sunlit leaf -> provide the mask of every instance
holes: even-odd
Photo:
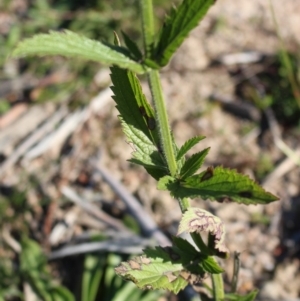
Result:
[[[157,185],[157,189],[160,190],[167,190],[172,192],[172,194],[174,194],[173,192],[180,188],[179,185],[179,183],[176,178],[175,178],[171,176],[167,175],[168,176],[161,177],[158,182]]]
[[[176,158],[177,161],[181,159],[188,151],[202,140],[206,137],[203,136],[196,136],[186,141],[184,144],[178,151]]]
[[[202,165],[206,156],[208,153],[210,148],[207,148],[202,151],[194,154],[188,159],[186,161],[182,167],[180,171],[180,176],[183,180],[191,176],[196,172],[198,171],[198,170]]]
[[[216,200],[220,202],[227,200],[248,205],[251,204],[267,204],[277,200],[278,198],[272,194],[266,191],[258,184],[246,175],[239,174],[234,170],[218,167],[214,169],[210,167],[205,171],[197,175],[192,176],[183,181],[181,181],[177,184],[169,179],[169,184],[164,185],[171,190],[173,195],[178,198],[189,197],[193,198],[200,197],[206,199]]]
[[[113,98],[117,105],[116,107],[120,113],[120,118],[128,143],[130,143],[133,149],[133,157],[130,161],[136,164],[142,165],[154,178],[158,179],[168,173],[168,169],[164,159],[164,157],[160,150],[159,144],[158,131],[153,108],[150,105],[143,94],[141,86],[135,74],[130,71],[124,70],[117,67],[112,67],[111,70],[112,71],[111,76],[113,84],[112,90],[114,94]]]
[[[137,73],[143,73],[146,71],[145,67],[131,59],[126,52],[126,49],[116,46],[102,43],[88,38],[67,30],[61,32],[50,31],[49,34],[39,34],[20,42],[12,53],[12,57],[40,56],[53,55],[61,55],[67,57],[74,57],[98,62],[107,65],[116,65],[122,68],[125,68]]]
[[[133,281],[139,288],[146,289],[166,289],[175,293],[177,293],[188,285],[188,281],[179,274],[184,270],[182,265],[179,263],[175,264],[170,260],[167,259],[165,260],[158,254],[157,258],[150,258],[142,256],[141,257],[137,257],[127,262],[122,262],[120,266],[115,269],[116,273],[128,280]],[[165,251],[159,250],[163,253]]]
[[[195,28],[206,13],[211,5],[216,1],[214,0],[183,0],[177,9],[173,8],[169,16],[167,16],[161,33],[159,39],[159,41],[155,49],[153,56],[153,60],[160,64],[161,66],[165,66],[169,61],[171,57],[179,47],[182,43],[191,30]]]
[[[202,258],[202,254],[195,249],[191,244],[181,238],[174,238],[174,245],[171,247],[164,247],[148,248],[144,250],[145,255],[131,259],[127,262],[123,262],[115,269],[117,274],[133,282],[139,287],[143,289],[166,289],[175,293],[177,293],[189,284],[197,284],[202,281],[205,271],[201,263],[208,258]]]

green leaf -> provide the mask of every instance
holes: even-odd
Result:
[[[186,141],[184,144],[178,151],[176,158],[177,161],[181,159],[188,151],[202,140],[206,137],[204,136],[196,136]]]
[[[158,179],[168,173],[168,169],[161,155],[153,144],[149,139],[142,131],[138,130],[135,126],[131,124],[127,124],[120,115],[120,118],[123,129],[123,131],[127,138],[128,143],[132,144],[134,151],[132,154],[133,158],[128,161],[143,166],[147,171],[151,175],[156,179]]]
[[[170,261],[163,262],[160,258],[152,260],[146,257],[138,257],[133,259],[128,262],[123,262],[120,266],[115,269],[116,273],[118,274],[127,280],[133,281],[139,288],[144,289],[166,289],[175,293],[176,294],[187,286],[188,282],[184,278],[180,276],[180,273],[183,269],[181,264],[174,264]]]
[[[214,249],[222,253],[228,253],[228,249],[225,245],[225,228],[223,223],[218,217],[203,209],[199,208],[189,207],[184,213],[180,222],[177,236],[178,235],[184,232],[193,233],[195,232],[199,234],[202,232],[209,232],[212,236],[214,240]]]
[[[16,48],[12,53],[12,57],[21,57],[39,55],[39,56],[52,55],[60,55],[68,57],[74,57],[98,62],[107,65],[116,65],[122,68],[126,68],[137,73],[144,73],[147,69],[140,64],[134,61],[129,57],[124,48],[106,44],[90,39],[67,30],[63,32],[50,31],[49,34],[39,34],[34,36],[19,43]]]
[[[194,154],[188,159],[186,161],[182,167],[180,171],[180,176],[183,180],[193,175],[202,165],[206,156],[208,153],[210,149],[211,148],[207,148],[202,151]]]
[[[211,274],[219,274],[224,272],[224,271],[217,263],[212,256],[207,256],[201,261],[201,265],[203,269],[207,272]]]
[[[124,278],[133,282],[139,287],[143,289],[166,289],[171,291],[177,293],[188,284],[199,284],[202,280],[206,272],[219,273],[223,272],[223,271],[214,260],[212,257],[205,256],[194,248],[195,247],[181,237],[173,237],[173,246],[165,247],[148,248],[144,250],[144,256],[136,257],[126,262],[122,262],[116,269],[116,273]]]
[[[156,165],[155,161],[153,162],[147,162],[136,159],[137,158],[131,158],[133,159],[129,159],[128,161],[135,164],[143,166],[146,170],[152,177],[158,181],[161,178],[165,176],[168,171],[167,169],[158,165]],[[156,159],[156,162],[160,162],[157,164],[165,164],[161,162],[163,161],[157,161]],[[135,152],[134,156],[136,157],[140,154],[136,154]],[[159,160],[161,160],[160,158]],[[155,156],[155,153],[154,154]]]
[[[135,74],[130,71],[125,70],[117,67],[111,67],[111,77],[113,85],[111,88],[114,93],[113,99],[114,99],[117,105],[116,107],[120,113],[125,123],[132,125],[137,129],[143,132],[155,146],[159,145],[158,131],[156,127],[156,123],[154,111],[144,95],[139,81]]]
[[[158,182],[157,187],[158,190],[162,190],[169,191],[173,192],[180,188],[179,185],[179,183],[176,178],[175,178],[171,176],[167,175],[168,176],[161,177]]]
[[[193,198],[198,197],[205,199],[217,200],[217,201],[222,202],[225,200],[231,200],[238,203],[242,203],[247,205],[252,204],[266,204],[278,200],[278,197],[266,191],[258,184],[245,175],[240,174],[233,170],[220,167],[215,168],[209,167],[207,170],[197,175],[190,177],[183,181],[179,181],[176,186],[169,178],[169,183],[165,183],[165,186],[169,191],[171,188],[173,196],[178,198],[189,197]]]
[[[161,66],[165,66],[169,61],[171,57],[179,47],[192,29],[196,27],[201,19],[202,19],[208,10],[211,5],[216,1],[214,0],[184,0],[177,9],[173,8],[169,16],[167,16],[154,53],[152,59],[157,62]]]
[[[199,255],[199,253],[192,244],[191,244],[186,240],[180,237],[173,237],[173,241],[174,249],[178,252],[176,253],[180,254],[183,259],[184,262],[185,258],[189,261]]]
[[[226,294],[225,296],[225,300],[236,301],[254,301],[258,293],[258,290],[253,290],[253,291],[246,295],[242,296],[243,295],[233,294]]]
[[[186,240],[180,237],[173,237],[173,248],[174,250],[180,257],[181,262],[185,265],[189,265],[192,262],[197,260],[199,263],[200,270],[198,271],[204,271],[213,274],[218,274],[224,272],[224,271],[211,256],[207,256],[203,255],[196,250],[193,245],[192,245]],[[197,269],[193,268],[189,271],[196,273]]]
[[[136,43],[132,40],[130,38],[126,33],[122,31],[122,35],[125,43],[131,54],[132,54],[136,61],[137,61],[141,60],[143,56],[141,52]]]
[[[123,262],[115,269],[116,273],[126,279],[134,282],[139,288],[146,289],[166,289],[175,293],[176,294],[183,289],[189,284],[196,284],[202,281],[205,272],[199,264],[199,258],[201,257],[201,253],[196,251],[193,246],[187,242],[183,242],[182,238],[176,238],[177,246],[164,248],[160,247],[153,249],[147,248],[149,249],[144,250],[145,255],[133,258],[127,262]],[[179,248],[179,244],[193,254],[194,258],[189,257]],[[191,270],[196,271],[196,273],[191,272]]]
[[[150,105],[143,94],[141,86],[136,76],[130,71],[124,70],[117,67],[111,67],[111,77],[113,84],[112,90],[114,94],[113,98],[117,105],[116,107],[120,113],[120,118],[124,132],[128,141],[132,146],[134,150],[133,157],[130,161],[136,164],[142,165],[154,178],[158,179],[169,172],[159,145],[159,137],[153,108]]]

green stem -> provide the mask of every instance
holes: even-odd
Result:
[[[175,176],[177,170],[177,166],[174,153],[172,140],[166,109],[165,102],[163,96],[159,75],[158,71],[154,70],[148,74],[148,78],[152,96],[155,107],[157,121],[159,128],[162,144],[163,152],[166,158],[166,159],[171,176]],[[146,57],[151,57],[151,48],[153,44],[154,38],[154,30],[153,11],[153,7],[152,0],[140,0],[140,7],[142,18],[142,25],[144,45],[146,53]]]
[[[174,152],[173,142],[169,125],[165,102],[163,96],[159,73],[157,70],[151,70],[148,75],[148,79],[153,100],[155,106],[156,116],[159,128],[162,144],[163,151],[165,155],[168,166],[171,176],[175,176],[177,171],[177,165]],[[147,58],[151,57],[152,48],[154,40],[154,32],[153,9],[152,0],[140,0],[140,4],[142,19],[142,25],[144,45],[146,57]],[[213,274],[212,277],[214,301],[221,301],[224,297],[223,280],[221,274]],[[203,241],[200,235],[192,234],[192,237],[196,244],[202,252],[209,254],[209,249]],[[190,205],[188,199],[184,198],[179,200],[180,207],[182,212],[185,212]]]
[[[142,25],[143,37],[145,53],[148,59],[151,55],[151,50],[154,40],[154,28],[153,11],[153,7],[152,0],[140,0],[140,9],[142,17]]]
[[[213,288],[212,289],[214,301],[223,301],[225,297],[224,292],[224,286],[223,281],[222,274],[212,274],[211,276]],[[201,235],[197,233],[191,233],[191,236],[193,240],[201,252],[204,254],[210,255],[211,253],[210,248],[206,245],[202,239]],[[189,200],[187,198],[183,198],[178,200],[182,213],[184,213],[190,206]]]
[[[188,198],[184,198],[182,199],[178,199],[179,205],[182,213],[183,213],[190,207],[190,203]]]
[[[149,71],[148,78],[151,92],[155,108],[156,114],[160,135],[163,150],[168,166],[171,176],[175,176],[177,169],[177,165],[174,152],[172,139],[168,119],[165,102],[163,96],[162,89],[159,76],[159,72],[156,70]]]
[[[212,274],[211,277],[212,278],[213,298],[214,301],[223,301],[225,297],[224,294],[224,290],[222,274]]]
[[[233,274],[231,284],[231,293],[235,293],[237,289],[238,278],[240,265],[240,257],[239,259],[240,253],[235,251],[234,254],[234,261]]]

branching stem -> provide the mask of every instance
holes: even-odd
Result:
[[[163,95],[159,74],[158,70],[151,70],[148,75],[148,79],[156,113],[157,122],[159,127],[160,136],[162,143],[162,147],[168,166],[171,176],[175,176],[177,171],[177,165],[174,152],[173,141],[171,135],[165,102]],[[151,53],[154,40],[153,3],[152,5],[152,0],[140,0],[140,5],[142,17],[142,25],[145,54],[146,58],[151,57]],[[222,275],[220,274],[212,274],[213,292],[214,301],[220,301],[224,299],[224,291]],[[192,238],[200,250],[204,253],[209,254],[209,249],[203,241],[200,235],[196,234],[192,234]],[[182,212],[184,213],[190,205],[188,198],[178,200]]]

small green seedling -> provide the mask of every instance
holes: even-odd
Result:
[[[143,255],[122,263],[115,270],[118,275],[133,282],[142,289],[165,289],[177,293],[189,284],[200,284],[207,273],[211,275],[213,287],[207,290],[212,293],[212,300],[255,300],[256,290],[245,296],[234,294],[225,294],[223,286],[222,270],[214,257],[227,258],[229,253],[225,245],[225,228],[223,222],[217,217],[203,209],[190,207],[189,198],[200,198],[220,202],[225,199],[242,204],[267,204],[278,199],[246,176],[220,166],[215,168],[210,167],[203,171],[199,171],[209,151],[207,148],[187,158],[186,153],[202,140],[202,136],[194,137],[178,148],[170,129],[158,70],[167,65],[173,55],[193,28],[195,28],[215,1],[211,0],[183,0],[177,8],[172,8],[159,33],[154,32],[153,6],[151,0],[140,0],[144,46],[143,52],[127,35],[123,34],[125,46],[121,45],[116,34],[114,45],[92,40],[69,31],[37,35],[20,43],[13,52],[12,57],[21,57],[33,55],[60,55],[91,60],[111,66],[112,89],[123,130],[128,140],[134,147],[134,152],[130,162],[143,166],[150,175],[158,181],[158,189],[169,191],[172,196],[177,199],[182,212],[178,233],[186,232],[190,234],[197,248],[184,239],[177,236],[173,238],[172,246],[166,247],[146,248]],[[146,99],[136,74],[147,74],[154,107]],[[208,235],[207,243],[201,238]]]

